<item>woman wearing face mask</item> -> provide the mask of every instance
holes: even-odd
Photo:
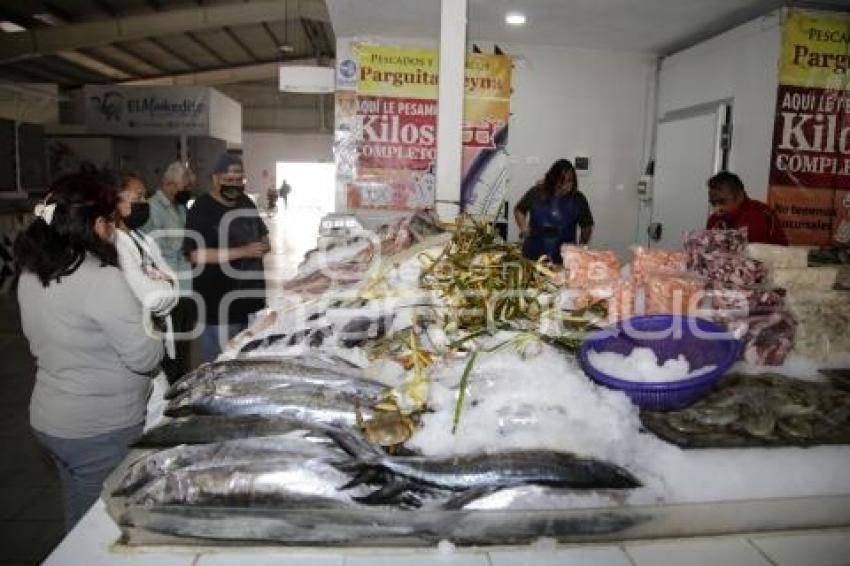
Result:
[[[143,331],[142,310],[118,265],[118,253],[113,243],[116,231],[114,224],[116,196],[101,176],[81,172],[56,180],[47,199],[35,209],[36,218],[15,242],[14,253],[20,276],[17,292],[23,329],[38,367],[30,405],[30,422],[37,439],[55,461],[62,486],[67,530],[71,529],[99,495],[104,479],[128,452],[128,445],[138,437],[144,425],[146,403],[151,389],[150,372],[157,368],[162,354],[162,342]]]
[[[150,206],[146,198],[146,190],[140,178],[132,174],[123,174],[115,178],[115,186],[118,198],[116,209],[116,247],[118,251],[119,264],[131,288],[148,313],[167,324],[167,317],[178,301],[177,278],[163,258],[158,246],[154,241],[140,230],[150,217]],[[167,351],[171,348],[169,355],[173,356],[173,346],[166,345]]]
[[[577,227],[579,231],[578,242],[583,245],[589,242],[592,232],[594,221],[586,197],[578,190],[576,174],[572,164],[567,159],[560,159],[553,164],[542,181],[527,191],[514,209],[515,218],[523,238],[523,253],[528,259],[535,260],[546,254],[556,265],[561,263],[560,248],[562,244],[576,243]]]

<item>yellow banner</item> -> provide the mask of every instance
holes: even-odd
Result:
[[[836,90],[850,90],[850,20],[846,17],[822,15],[810,12],[791,11],[785,24],[783,46],[779,80],[780,84],[805,87],[812,86]]]
[[[357,88],[357,94],[364,95],[435,99],[438,93],[439,56],[437,50],[363,44],[353,47],[359,65]],[[510,57],[503,55],[468,54],[465,64],[464,90],[466,96],[482,99],[497,99],[506,101],[510,99],[512,63]]]
[[[359,44],[353,49],[358,61],[358,72],[357,93],[361,95],[391,96],[409,98],[436,98],[438,89],[438,55],[436,51],[428,49],[418,49],[379,45]]]

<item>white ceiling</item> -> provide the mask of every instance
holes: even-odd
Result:
[[[696,43],[783,5],[783,0],[469,0],[468,40],[636,51],[665,55]],[[336,37],[374,36],[439,38],[440,0],[326,0]],[[527,25],[516,28],[505,25],[504,18],[507,11],[521,11],[527,15]],[[849,0],[821,0],[818,4],[848,10]]]

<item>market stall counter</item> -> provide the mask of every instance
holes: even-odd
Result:
[[[122,549],[195,548],[268,544],[307,549],[332,547],[348,557],[365,548],[388,548],[391,554],[459,549],[464,561],[495,545],[531,545],[542,538],[568,543],[620,544],[624,541],[850,527],[850,392],[841,369],[843,346],[838,338],[820,360],[792,350],[794,333],[782,328],[765,333],[728,295],[769,315],[787,311],[781,293],[752,293],[742,280],[763,280],[771,271],[759,260],[743,256],[747,241],[739,234],[698,234],[688,238],[685,251],[658,257],[640,251],[636,280],[609,252],[563,249],[566,268],[523,258],[517,247],[500,241],[490,224],[462,217],[450,232],[428,215],[414,215],[370,234],[348,235],[309,253],[284,290],[245,332],[235,336],[218,360],[188,373],[158,398],[162,412],[104,486],[104,508],[119,528]],[[712,379],[697,398],[667,395],[676,405],[649,404],[621,381],[667,393],[705,375]],[[633,332],[628,323],[643,320],[689,324],[702,319],[687,342]],[[718,288],[723,291],[722,309],[709,296]],[[833,325],[810,327],[832,337]],[[746,327],[736,335],[733,322],[743,319]],[[598,332],[609,332],[616,340],[598,340]],[[663,312],[642,314],[651,303]]]

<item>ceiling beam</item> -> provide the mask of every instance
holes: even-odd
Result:
[[[88,55],[80,51],[62,51],[55,54],[55,56],[74,66],[103,76],[111,80],[128,80],[136,77],[139,73],[129,73],[99,59]]]
[[[117,18],[119,14],[118,10],[110,4],[105,0],[94,0],[94,4],[99,10],[107,15],[112,18]]]
[[[89,50],[81,50],[71,53],[77,53],[102,65],[106,65],[125,74],[129,78],[139,77],[145,75],[137,70],[129,66],[125,63],[116,62],[113,57],[105,57],[101,54],[95,53]],[[116,79],[119,80],[128,80],[126,79]],[[126,52],[122,54],[126,56]]]
[[[306,58],[302,59],[293,59],[285,62],[275,61],[269,61],[261,63],[248,65],[233,65],[184,73],[179,73],[157,77],[148,77],[141,79],[124,81],[120,84],[138,85],[219,85],[274,78],[278,76],[280,67],[288,65],[315,65],[318,61],[314,58]]]
[[[261,26],[264,30],[274,45],[275,49],[277,49],[282,45],[280,41],[276,35],[267,22],[261,22]]]
[[[52,1],[42,0],[42,5],[48,12],[52,14],[56,17],[66,22],[71,22],[74,20],[74,16],[69,12]]]
[[[228,64],[228,61],[224,59],[221,55],[211,48],[193,33],[191,32],[186,32],[185,35],[188,39],[202,51],[208,54],[213,59],[222,65]]]
[[[5,20],[24,28],[28,29],[34,27],[39,27],[44,25],[44,23],[27,14],[19,12],[5,5],[0,7],[0,19]]]
[[[115,16],[105,21],[82,22],[56,27],[30,29],[24,32],[0,35],[0,63],[40,56],[64,51],[95,47],[123,41],[141,40],[150,36],[153,29],[159,35],[179,34],[189,31],[200,31],[265,21],[275,21],[283,17],[279,0],[256,0],[248,3],[205,5],[146,14],[126,16]],[[329,20],[324,0],[299,0],[299,16],[322,21]],[[115,14],[115,8],[101,0],[97,0],[98,6],[105,11],[110,10]]]
[[[181,54],[164,43],[158,37],[149,37],[148,40],[158,48],[170,56],[178,61],[184,66],[190,69],[195,68],[195,63],[191,61]]]
[[[225,26],[221,29],[229,36],[231,40],[241,48],[248,56],[253,62],[257,62],[260,60],[250,47],[238,36],[230,26]]]
[[[304,18],[299,18],[300,23],[304,33],[307,38],[310,45],[312,49],[312,54],[320,54],[321,50],[320,46],[317,43],[317,39],[313,31]]]
[[[108,46],[122,53],[126,57],[130,58],[134,63],[143,65],[153,69],[156,74],[164,74],[165,70],[161,67],[153,63],[134,52],[129,48],[123,45],[115,43]]]

